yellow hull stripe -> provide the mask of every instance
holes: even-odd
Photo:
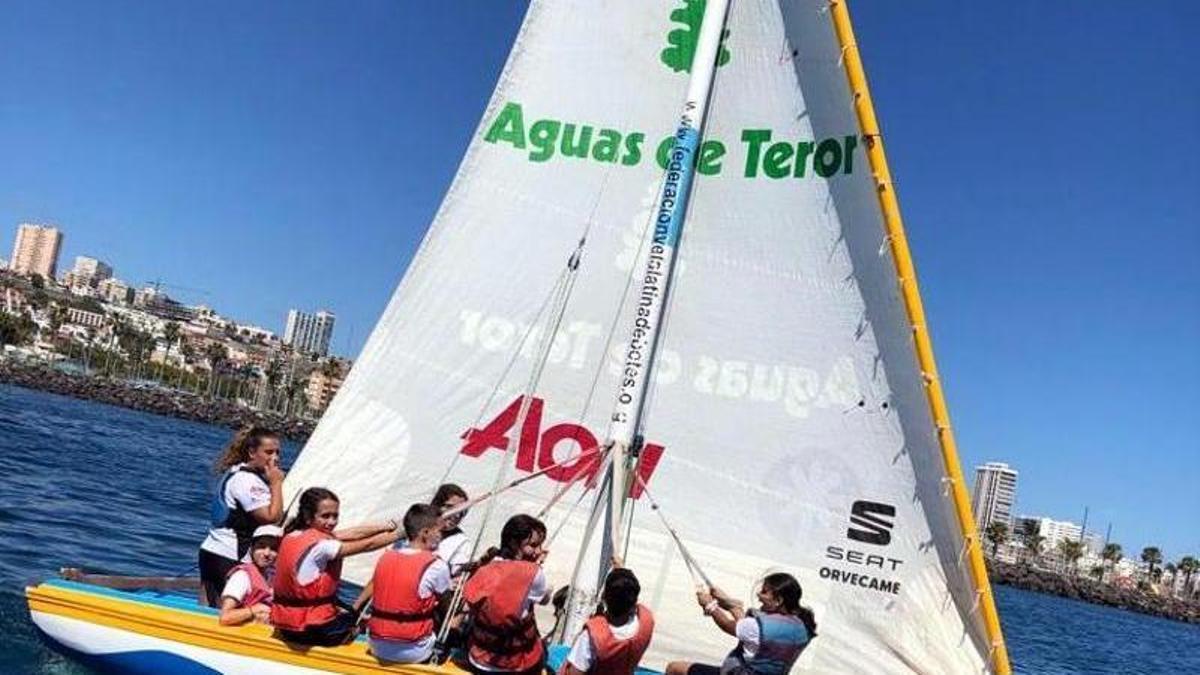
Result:
[[[136,634],[150,636],[196,647],[338,673],[398,673],[460,675],[465,672],[452,665],[384,665],[368,654],[365,643],[359,642],[334,648],[293,646],[273,637],[273,629],[260,623],[233,627],[220,626],[214,616],[161,607],[133,600],[128,601],[44,584],[25,589],[30,611],[74,619]]]

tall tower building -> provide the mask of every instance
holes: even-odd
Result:
[[[28,275],[37,274],[48,280],[54,279],[63,238],[62,233],[55,227],[32,224],[19,224],[9,267],[12,271]]]
[[[328,355],[335,319],[335,314],[322,310],[312,314],[293,309],[289,311],[282,343],[292,346],[296,351],[323,356]]]
[[[1011,529],[1013,524],[1013,511],[1018,472],[1004,463],[990,462],[976,468],[976,472],[973,495],[973,513],[977,526],[981,530],[985,529],[993,522],[1002,522]]]

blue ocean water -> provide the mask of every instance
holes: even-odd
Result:
[[[53,575],[64,565],[85,565],[91,571],[137,574],[187,573],[195,563],[196,548],[206,530],[208,467],[231,434],[227,429],[173,419],[8,386],[0,385],[0,556],[0,673],[87,673],[86,669],[43,647],[30,623],[23,595],[25,585]],[[1003,587],[995,589],[1015,670],[1024,673],[1200,673],[1200,627]],[[289,459],[298,449],[289,443],[284,450]]]

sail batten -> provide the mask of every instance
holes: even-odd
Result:
[[[751,600],[754,583],[770,570],[795,574],[817,616],[819,635],[799,664],[816,672],[982,672],[990,667],[995,636],[958,507],[942,480],[956,466],[922,372],[935,372],[914,356],[911,305],[897,286],[890,206],[881,209],[871,156],[844,67],[858,55],[843,47],[836,24],[845,6],[818,1],[745,0],[731,4],[716,52],[717,84],[696,156],[694,190],[675,272],[670,315],[648,383],[641,476],[685,544],[717,585]],[[554,465],[604,441],[610,428],[609,396],[621,390],[628,345],[620,329],[634,320],[673,139],[673,118],[690,80],[704,0],[662,2],[533,3],[462,165],[420,249],[350,375],[288,477],[288,492],[322,484],[341,494],[346,521],[396,515],[429,495],[453,461],[449,477],[475,495],[487,491],[499,471],[548,472],[496,498],[496,513],[541,512],[576,470]],[[732,645],[696,608],[688,566],[657,518],[639,499],[629,520],[627,563],[641,578],[644,598],[659,617],[647,665],[660,667],[670,659],[714,662]],[[524,388],[539,358],[519,344],[585,223],[591,220],[586,255],[532,397]],[[578,554],[591,510],[573,507],[574,493],[546,510],[546,523],[559,532],[546,565],[552,583],[566,583]],[[347,576],[364,579],[371,560],[348,563]],[[500,521],[483,532],[485,543],[497,539]],[[463,525],[478,530],[480,514],[472,512]]]

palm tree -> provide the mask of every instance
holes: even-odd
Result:
[[[1193,574],[1200,570],[1200,560],[1192,556],[1188,555],[1181,558],[1177,565],[1177,569],[1184,575],[1184,582],[1183,591],[1185,597],[1190,597],[1191,591],[1191,579]]]
[[[1080,541],[1067,539],[1059,540],[1058,547],[1060,553],[1068,564],[1070,568],[1072,576],[1076,573],[1077,560],[1083,555],[1084,549],[1084,544]]]
[[[1141,560],[1149,565],[1149,575],[1152,580],[1161,575],[1161,572],[1156,576],[1156,565],[1161,564],[1163,560],[1161,550],[1155,546],[1149,546],[1144,548],[1141,554]]]
[[[1106,563],[1110,569],[1115,568],[1115,565],[1120,562],[1123,556],[1122,548],[1120,544],[1114,542],[1105,544],[1102,553],[1102,558]]]
[[[178,322],[170,321],[165,324],[163,331],[164,339],[166,342],[166,350],[164,358],[164,362],[169,362],[172,348],[176,343],[180,334],[180,326]]]
[[[1094,564],[1089,570],[1090,575],[1098,581],[1102,580],[1105,570],[1105,566],[1101,564]]]
[[[1039,560],[1042,552],[1042,547],[1044,543],[1044,538],[1040,533],[1040,526],[1036,521],[1028,520],[1023,521],[1021,536],[1022,542],[1026,551],[1026,562]]]
[[[987,539],[992,545],[992,557],[995,558],[999,546],[1007,541],[1009,532],[1007,524],[1000,521],[996,521],[989,524],[984,532]]]
[[[228,351],[224,344],[216,342],[210,342],[205,349],[205,357],[209,364],[210,368],[209,395],[211,397],[213,393],[216,380],[222,366],[228,359]]]

